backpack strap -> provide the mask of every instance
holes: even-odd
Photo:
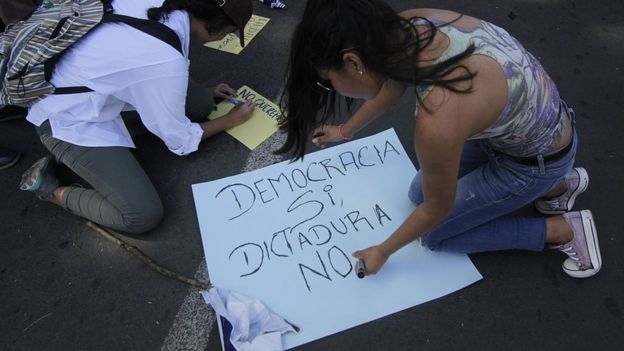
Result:
[[[178,51],[181,55],[183,53],[180,40],[177,34],[169,27],[157,21],[142,19],[123,15],[108,13],[104,13],[101,23],[123,23],[154,37],[168,44]],[[75,86],[73,87],[63,87],[55,88],[53,95],[75,94],[80,93],[92,92],[93,90],[84,86]],[[59,60],[59,56],[55,62]]]
[[[179,37],[171,28],[159,22],[151,20],[137,18],[118,14],[107,13],[103,15],[102,23],[108,23],[121,22],[163,41],[164,42],[170,45],[175,49],[182,54],[182,49]]]
[[[81,93],[92,92],[93,90],[87,87],[83,86],[76,86],[72,87],[63,87],[55,88],[54,92],[51,94],[54,95],[74,94]]]

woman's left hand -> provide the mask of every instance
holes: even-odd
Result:
[[[227,84],[225,83],[221,83],[215,86],[207,88],[210,89],[214,96],[226,99],[233,98],[237,96],[237,92]]]
[[[340,136],[339,130],[339,126],[329,125],[324,125],[324,126],[316,128],[313,133],[313,137],[312,142],[316,147],[320,148],[324,148],[328,143],[333,142],[338,142],[344,139]]]
[[[364,260],[366,271],[366,275],[370,275],[375,274],[380,270],[387,260],[389,256],[381,250],[381,249],[378,245],[367,248],[363,250],[357,251],[352,254],[353,257]]]

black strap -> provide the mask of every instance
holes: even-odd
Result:
[[[123,23],[152,36],[168,44],[182,54],[183,54],[180,40],[177,34],[169,27],[159,22],[122,15],[109,13],[104,13],[101,23]],[[72,87],[64,87],[56,88],[53,95],[84,93],[93,91],[92,89],[82,86],[76,86]]]
[[[572,147],[574,140],[574,132],[572,138],[566,147],[552,154],[544,156],[542,161],[545,163],[548,163],[556,161],[562,158],[568,154]],[[508,155],[498,151],[494,151],[497,153],[518,163],[531,166],[539,166],[539,160],[537,156],[527,157],[520,157]],[[562,98],[560,101],[560,107],[559,114],[565,113],[565,118],[569,118],[573,131],[575,128],[575,117],[574,112],[567,104]]]
[[[179,37],[171,28],[161,23],[156,21],[143,19],[117,14],[105,13],[101,22],[103,23],[121,22],[163,41],[164,42],[170,45],[175,49],[182,54],[182,49]]]
[[[93,90],[87,87],[83,86],[75,86],[73,87],[65,87],[55,88],[53,95],[73,94],[80,93],[84,93],[93,91]]]
[[[530,166],[539,166],[539,160],[537,156],[529,157],[520,157],[508,155],[501,152],[495,151],[497,153],[501,155],[506,158],[510,159],[517,163]],[[567,146],[553,154],[543,156],[543,163],[550,163],[561,159],[568,154],[571,149],[573,144],[573,139],[567,145]]]

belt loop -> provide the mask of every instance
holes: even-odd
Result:
[[[536,158],[537,158],[540,171],[540,174],[545,174],[545,167],[544,158],[542,154],[538,154]]]
[[[572,122],[572,126],[574,130],[575,129],[575,125],[576,121],[575,113],[574,109],[570,107],[566,104],[566,107],[570,118]]]
[[[575,113],[574,109],[569,106],[563,99],[560,99],[560,108],[563,108],[567,116],[571,121],[572,122],[572,126],[574,127],[576,122]]]

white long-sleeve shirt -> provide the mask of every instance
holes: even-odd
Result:
[[[87,86],[94,92],[63,95],[49,95],[31,107],[27,119],[38,126],[49,119],[53,137],[76,145],[93,147],[112,146],[135,147],[131,137],[120,115],[121,110],[136,109],[147,129],[159,137],[171,151],[179,155],[185,155],[197,150],[202,134],[199,124],[191,122],[185,115],[185,102],[188,80],[189,15],[184,11],[174,11],[164,23],[177,33],[182,43],[183,55],[166,43],[125,24],[115,23],[102,24],[73,46],[63,57],[57,65],[51,80],[56,87],[77,86]],[[151,7],[159,7],[163,0],[114,0],[114,13],[140,18],[147,18],[146,10]]]

